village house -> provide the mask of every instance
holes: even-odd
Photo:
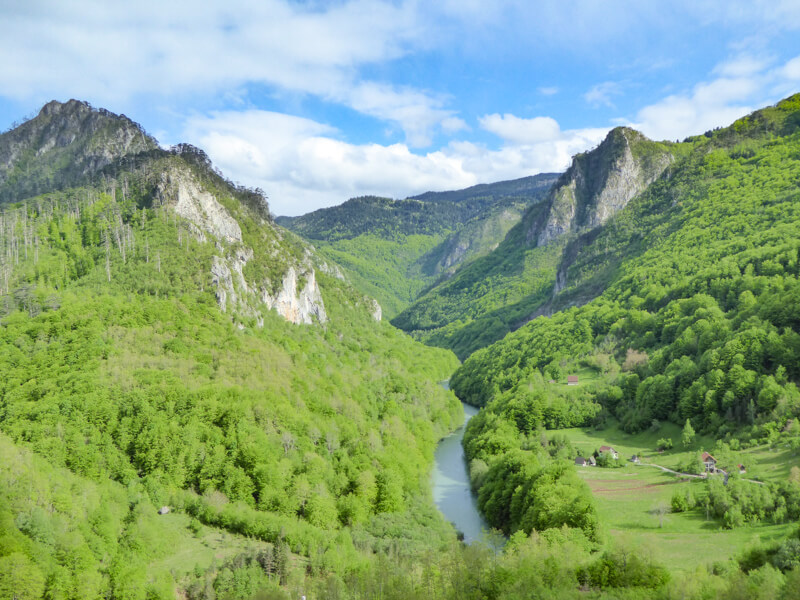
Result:
[[[598,451],[601,453],[609,453],[614,459],[618,459],[618,452],[612,447],[604,445],[600,447]]]
[[[595,457],[591,456],[587,458],[581,457],[577,457],[575,460],[575,466],[596,466],[596,462]]]
[[[707,452],[703,452],[701,457],[701,461],[704,465],[707,472],[712,473],[716,473],[716,466],[717,462],[715,458],[711,454]]]
[[[744,465],[739,463],[738,468],[740,474],[744,474],[746,473],[746,469]]]
[[[567,378],[567,385],[578,385],[578,376],[576,375],[569,375]]]

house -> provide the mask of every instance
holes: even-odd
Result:
[[[169,513],[170,512],[170,508],[167,506],[163,506],[159,509],[158,514],[160,515],[164,515]]]
[[[746,473],[746,469],[744,465],[739,463],[738,468],[740,474],[744,474]]]
[[[584,467],[589,466],[596,466],[596,462],[593,456],[587,458],[581,457],[577,457],[575,460],[575,465]]]
[[[712,473],[716,472],[716,466],[717,462],[715,458],[711,454],[707,452],[703,452],[701,457],[701,461],[704,465],[707,472]]]
[[[567,385],[578,385],[578,376],[576,375],[569,375],[567,378]]]
[[[618,452],[611,447],[609,446],[604,446],[606,445],[599,447],[599,452],[602,453],[609,453],[614,459],[618,459]]]
[[[634,463],[640,463],[640,459],[638,455],[635,454],[631,457],[630,461]]]

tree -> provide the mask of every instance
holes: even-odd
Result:
[[[670,505],[663,501],[661,501],[653,508],[651,512],[659,517],[659,528],[663,528],[663,520],[665,515],[670,512]]]
[[[0,598],[6,598],[18,600],[35,600],[41,598],[45,585],[45,579],[40,570],[27,556],[18,552],[0,558]]]
[[[689,447],[693,442],[695,438],[695,431],[691,425],[690,419],[687,418],[686,423],[683,429],[682,436],[682,443],[684,447]]]

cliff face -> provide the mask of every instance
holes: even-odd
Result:
[[[0,135],[0,202],[21,200],[43,192],[75,185],[121,157],[133,155],[158,148],[156,140],[146,134],[141,127],[123,115],[117,115],[101,109],[94,109],[88,103],[71,100],[65,103],[53,101],[44,106],[37,116],[13,130]]]
[[[162,172],[156,193],[162,203],[188,222],[195,237],[202,242],[214,240],[217,251],[211,263],[212,284],[216,287],[216,297],[222,311],[255,318],[261,325],[260,307],[265,306],[267,310],[274,310],[288,321],[297,324],[325,323],[328,319],[313,265],[313,255],[309,252],[300,260],[286,260],[286,256],[274,259],[289,263],[279,281],[249,281],[245,275],[245,267],[254,257],[254,251],[245,242],[240,224],[227,208],[187,169],[173,168]],[[262,222],[262,227],[274,227],[271,223]]]
[[[600,145],[590,152],[577,155],[568,170],[561,177],[551,191],[548,199],[549,207],[542,218],[534,220],[528,224],[527,237],[528,242],[543,246],[563,235],[600,226],[656,180],[673,160],[673,156],[665,145],[653,142],[635,130],[620,127],[612,130]]]

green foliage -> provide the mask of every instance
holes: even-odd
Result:
[[[687,418],[684,427],[682,431],[682,438],[681,436],[682,443],[685,448],[690,446],[693,444],[695,436],[695,432],[691,425],[690,419]]]
[[[167,569],[151,567],[196,539],[204,525],[279,545],[277,578],[285,584],[292,570],[289,551],[310,558],[319,552],[342,556],[343,564],[328,564],[326,570],[343,570],[359,560],[340,550],[335,531],[365,539],[364,550],[381,547],[369,531],[378,515],[392,514],[405,523],[397,546],[448,537],[442,519],[406,508],[427,492],[427,474],[436,441],[462,420],[461,406],[440,384],[458,364],[452,353],[424,347],[387,324],[373,321],[361,295],[334,277],[317,274],[330,321],[310,326],[291,325],[272,311],[222,313],[213,294],[212,263],[221,250],[217,240],[176,216],[153,183],[164,173],[189,178],[215,196],[241,226],[243,243],[254,252],[243,272],[248,281],[279,283],[287,266],[312,256],[293,235],[278,234],[256,201],[212,172],[200,153],[158,151],[123,170],[120,164],[101,187],[69,189],[4,207],[0,217],[0,441],[5,444],[0,469],[0,509],[3,525],[0,547],[2,585],[15,586],[38,598],[46,585],[51,597],[165,598],[174,596],[175,578]],[[219,574],[211,587],[221,596],[251,598],[262,583],[250,567]],[[196,519],[175,536],[162,531],[155,508],[164,505]],[[45,462],[9,460],[23,447],[30,448]],[[32,505],[22,499],[33,493],[25,481],[41,486]],[[20,575],[9,566],[28,560]]]
[[[362,292],[378,300],[383,309],[385,317],[391,319],[413,302],[423,292],[455,269],[489,253],[501,241],[531,203],[538,202],[555,179],[555,175],[543,174],[512,181],[478,186],[454,192],[430,193],[404,200],[392,200],[374,197],[353,198],[339,206],[319,210],[301,217],[279,217],[276,222],[311,240],[325,254],[342,266],[353,285]]]
[[[604,588],[625,588],[630,587],[661,588],[669,579],[669,574],[664,568],[654,564],[639,554],[623,548],[618,548],[611,551],[606,551],[597,560],[586,567],[579,570],[577,576],[580,581],[593,587]]]
[[[669,179],[659,180],[604,226],[576,254],[567,274],[566,295],[587,297],[595,273],[613,267],[613,276],[603,287],[600,295],[581,307],[557,312],[549,319],[537,318],[494,345],[473,354],[453,377],[453,388],[462,399],[481,405],[523,381],[531,381],[533,369],[544,369],[554,361],[578,359],[601,349],[612,352],[624,372],[598,387],[595,397],[631,432],[644,430],[655,419],[691,424],[696,430],[721,435],[737,432],[744,441],[767,438],[767,422],[782,421],[800,412],[800,395],[796,387],[800,323],[791,308],[798,305],[798,194],[796,182],[800,179],[800,135],[793,129],[784,137],[750,136],[746,155],[735,146],[714,146],[697,139],[671,170]]]

